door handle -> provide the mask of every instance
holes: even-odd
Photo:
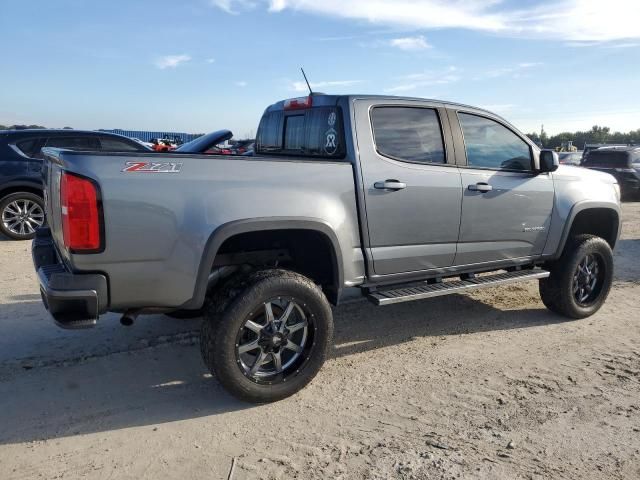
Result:
[[[477,191],[483,193],[488,192],[492,190],[492,186],[487,183],[483,182],[479,182],[479,183],[469,185],[468,188],[471,191]]]
[[[387,180],[374,183],[374,189],[391,190],[400,190],[406,188],[407,184],[399,181],[395,179],[387,179]]]

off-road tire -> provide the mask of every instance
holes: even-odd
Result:
[[[606,300],[612,284],[613,276],[613,255],[609,244],[602,238],[591,235],[578,235],[568,240],[567,244],[560,258],[547,267],[551,273],[549,277],[539,281],[539,289],[542,301],[547,308],[553,312],[574,319],[581,319],[592,315],[598,311]],[[580,262],[588,255],[595,255],[600,261],[599,265],[604,269],[598,291],[597,296],[587,304],[581,304],[576,300],[573,289],[574,277]]]
[[[35,231],[30,233],[24,234],[14,233],[4,225],[3,214],[8,205],[16,201],[26,201],[37,204],[42,212],[44,212],[44,203],[42,197],[30,192],[17,192],[8,195],[0,199],[0,233],[13,240],[27,240],[32,239],[35,235]]]
[[[320,288],[309,279],[297,273],[279,269],[270,269],[231,278],[217,291],[209,296],[205,302],[203,323],[201,333],[201,353],[205,364],[226,390],[240,400],[255,403],[265,403],[280,400],[294,394],[308,384],[320,370],[328,354],[333,335],[333,320],[330,305]],[[297,371],[291,371],[285,378],[269,383],[255,381],[245,374],[239,364],[236,346],[237,336],[249,316],[263,306],[266,301],[279,296],[295,298],[297,302],[302,302],[309,313],[309,324],[313,329],[313,340],[303,362]]]

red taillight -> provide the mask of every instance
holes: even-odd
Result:
[[[291,99],[286,100],[284,104],[284,110],[296,110],[310,108],[312,107],[312,95],[307,97],[302,97]]]
[[[75,253],[99,251],[102,247],[99,209],[97,188],[92,181],[63,171],[61,179],[60,194],[62,213],[62,224],[64,244],[69,249]]]

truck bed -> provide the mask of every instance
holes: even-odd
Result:
[[[364,263],[360,245],[352,165],[344,161],[313,160],[290,157],[251,157],[141,153],[115,154],[44,149],[45,159],[44,175],[47,203],[47,217],[58,252],[65,265],[73,272],[104,272],[109,280],[110,297],[117,300],[108,305],[110,310],[138,307],[182,306],[193,298],[200,266],[215,231],[234,222],[287,219],[322,223],[334,233],[342,252],[348,252],[354,258],[344,264],[344,277],[353,280],[363,278]],[[62,170],[88,177],[99,184],[104,222],[105,247],[102,253],[72,255],[64,249],[60,224],[59,178]],[[154,163],[174,164],[160,169],[160,173],[142,170],[124,171],[131,163]]]

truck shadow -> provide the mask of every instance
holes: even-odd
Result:
[[[23,371],[17,367],[11,371],[0,370],[0,444],[11,444],[137,427],[159,428],[165,423],[216,415],[253,408],[269,409],[273,407],[252,405],[238,401],[225,392],[216,380],[209,375],[200,358],[194,323],[188,323],[178,340],[152,347],[88,358],[60,361],[48,366]],[[511,310],[501,310],[481,301],[462,295],[445,297],[386,307],[376,307],[365,302],[354,302],[335,309],[335,344],[331,356],[335,358],[403,343],[418,337],[438,337],[517,328],[522,329],[565,321],[542,308]],[[424,350],[425,361],[429,361],[429,350]],[[296,396],[285,401],[296,402]]]
[[[335,320],[335,339],[332,357],[340,357],[370,350],[404,343],[420,337],[442,337],[512,329],[523,329],[555,323],[567,322],[566,318],[554,314],[545,309],[540,301],[540,308],[529,308],[513,310],[503,310],[465,295],[451,295],[433,299],[381,307],[377,307],[367,302],[353,303],[342,307]]]

